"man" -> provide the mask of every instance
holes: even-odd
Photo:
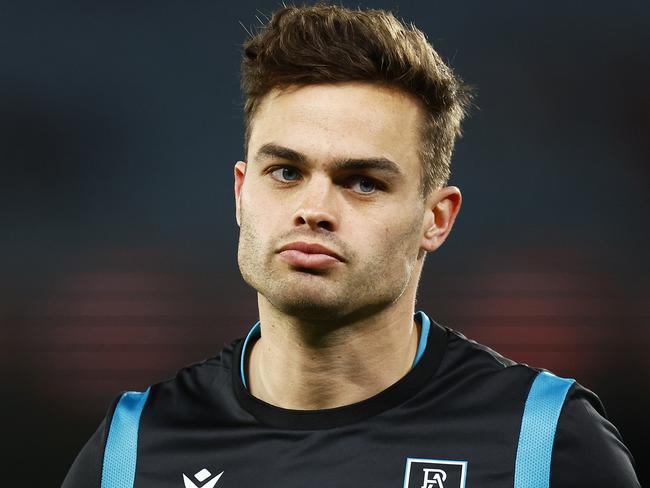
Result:
[[[175,378],[116,398],[101,426],[76,459],[62,486],[116,488],[308,487],[457,488],[638,486],[631,455],[606,417],[597,397],[577,383],[511,361],[414,311],[416,291],[426,254],[440,248],[451,230],[462,203],[459,188],[446,186],[453,145],[469,102],[469,92],[415,28],[406,27],[388,13],[322,6],[279,9],[266,27],[245,44],[242,85],[246,99],[246,160],[235,163],[236,220],[240,226],[238,262],[244,279],[257,291],[260,321],[216,357],[181,370]]]

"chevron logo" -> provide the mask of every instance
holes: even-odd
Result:
[[[223,471],[211,479],[208,479],[213,475],[207,469],[203,468],[192,477],[197,480],[198,484],[196,483],[186,475],[183,473],[184,488],[214,488],[219,479],[223,475],[224,471]]]

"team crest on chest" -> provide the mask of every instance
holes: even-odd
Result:
[[[433,459],[407,458],[403,488],[465,488],[467,465],[467,461],[437,460]]]

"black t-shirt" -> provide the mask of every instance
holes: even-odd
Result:
[[[284,488],[358,488],[364,486],[383,488],[550,488],[639,487],[631,455],[614,426],[607,419],[598,396],[577,383],[558,379],[549,373],[514,362],[448,328],[431,321],[421,312],[415,318],[422,324],[421,357],[404,377],[377,395],[355,404],[331,409],[303,411],[283,409],[261,401],[248,392],[241,369],[244,339],[236,340],[215,357],[180,370],[174,378],[151,386],[145,393],[127,393],[115,399],[100,426],[75,459],[62,488],[256,488],[261,486]],[[553,379],[551,388],[564,388],[557,411],[557,421],[526,414],[535,402],[545,408],[545,390],[533,386],[540,379]],[[547,455],[551,471],[544,477],[526,463],[542,460]],[[549,451],[545,455],[542,436],[550,435]],[[525,426],[531,422],[547,434]],[[533,401],[533,389],[542,396]]]

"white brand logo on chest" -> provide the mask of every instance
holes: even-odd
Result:
[[[191,479],[183,473],[184,488],[213,488],[216,484],[225,471],[223,471],[211,479],[209,478],[213,475],[207,469],[203,468],[198,472],[194,475],[194,479],[196,479],[199,484],[197,484]],[[208,479],[210,480],[206,481]]]

